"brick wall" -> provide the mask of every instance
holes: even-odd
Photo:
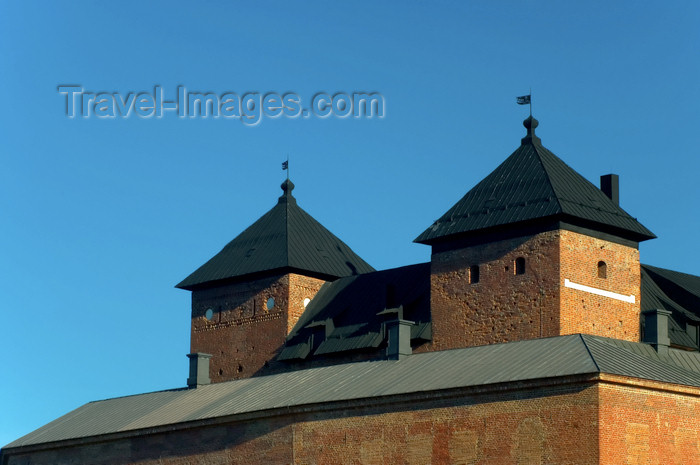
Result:
[[[431,303],[433,334],[432,351],[576,333],[593,334],[639,342],[640,332],[640,277],[639,251],[635,248],[565,230],[555,230],[524,237],[500,240],[433,253],[431,260]],[[566,279],[573,283],[636,298],[632,303],[565,286]],[[606,263],[606,278],[598,277],[598,262]],[[479,282],[473,283],[471,266],[479,266]],[[516,264],[517,259],[524,259],[523,274],[518,274]]]
[[[560,235],[561,259],[561,334],[584,333],[640,342],[640,297],[641,275],[638,249],[566,230],[562,230]],[[634,304],[613,298],[599,295],[563,286],[565,278],[575,283],[626,296],[635,296]],[[606,265],[606,278],[598,278],[598,264],[602,260]]]
[[[231,464],[261,465],[412,464],[420,465],[493,464],[541,464],[546,463],[586,465],[598,463],[597,406],[597,390],[592,384],[510,390],[492,389],[487,392],[477,389],[455,397],[425,394],[394,403],[343,402],[329,408],[308,412],[302,410],[276,417],[268,415],[254,420],[192,428],[188,430],[151,434],[10,457],[6,465],[57,465],[83,463],[97,465],[136,464],[140,465]]]
[[[531,236],[498,241],[436,253],[431,257],[431,304],[433,335],[432,350],[473,346],[558,335],[559,329],[558,313],[554,310],[558,307],[560,290],[559,279],[560,231],[550,231]],[[469,268],[473,265],[479,265],[479,283],[470,283]],[[515,261],[520,257],[525,258],[525,274],[515,274]]]
[[[297,274],[289,274],[289,313],[287,334],[289,334],[305,309],[305,299],[311,300],[316,294],[325,281]]]
[[[625,464],[687,465],[700,463],[700,389],[606,375],[601,375],[601,380],[562,378],[560,384],[532,382],[468,388],[448,394],[432,392],[394,397],[390,400],[338,402],[332,405],[302,407],[225,423],[191,426],[186,429],[167,432],[147,431],[138,436],[105,438],[83,444],[63,445],[49,444],[44,451],[6,453],[3,465],[122,464],[154,465],[237,464],[354,465],[395,464],[437,465],[477,464],[484,465],[556,464],[560,465]]]
[[[297,464],[320,465],[348,464],[361,465],[405,464],[427,465],[486,464],[500,465],[515,464],[596,464],[598,455],[597,434],[597,397],[595,388],[560,387],[480,395],[470,395],[444,402],[411,402],[411,410],[405,412],[406,405],[399,405],[392,409],[365,408],[335,417],[327,414],[312,416],[294,427],[294,456]]]
[[[210,362],[210,375],[213,382],[218,382],[249,377],[263,370],[281,348],[287,335],[303,311],[305,298],[312,298],[324,282],[321,280],[294,274],[269,277],[202,290],[193,291],[192,304],[191,351],[209,353],[213,356]],[[208,308],[214,312],[210,321],[206,315]],[[268,308],[268,299],[273,299],[272,306]]]
[[[640,464],[681,465],[700,464],[700,393],[697,389],[676,387],[673,391],[666,390],[658,383],[636,380],[626,380],[625,384],[602,383],[600,387],[600,431],[601,463],[610,464]]]

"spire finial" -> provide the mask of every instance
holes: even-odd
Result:
[[[526,136],[521,140],[522,144],[530,143],[534,142],[539,143],[541,142],[540,138],[535,135],[535,128],[537,128],[539,124],[538,120],[531,115],[523,121],[523,126],[526,128],[527,132]]]
[[[283,195],[279,197],[279,202],[295,203],[296,201],[292,194],[292,191],[295,187],[294,183],[288,178],[283,181],[280,187],[283,191]]]

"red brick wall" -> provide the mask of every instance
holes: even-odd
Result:
[[[434,253],[431,260],[431,301],[433,340],[431,351],[577,333],[599,335],[633,341],[640,341],[640,277],[639,251],[635,248],[565,230],[556,230],[525,237],[503,240]],[[575,283],[624,295],[635,295],[635,303],[629,303],[565,286],[565,278]],[[479,265],[479,283],[470,283],[470,265]],[[515,274],[515,261],[520,257],[525,259],[525,274]],[[598,278],[598,261],[607,263],[607,278]]]
[[[131,464],[145,465],[226,464],[267,465],[273,464],[330,465],[414,464],[419,465],[491,464],[495,465],[556,463],[585,465],[598,463],[597,406],[597,390],[593,384],[510,391],[497,389],[487,393],[469,392],[454,398],[414,397],[404,402],[385,404],[352,402],[336,404],[334,408],[309,413],[297,412],[278,417],[270,416],[249,421],[195,428],[185,431],[145,435],[21,456],[11,456],[6,465],[32,464],[39,465],[83,464],[100,465]]]
[[[313,407],[294,409],[279,415],[270,414],[249,420],[193,427],[186,430],[143,434],[129,438],[105,439],[91,443],[36,452],[8,455],[3,465],[122,464],[155,465],[233,464],[358,465],[391,464],[441,465],[470,464],[489,465],[532,464],[613,465],[620,464],[691,465],[700,463],[700,389],[604,375],[601,381],[584,381],[555,385],[524,383],[466,389],[452,396],[428,393],[393,398],[392,403],[352,401],[339,403],[319,409]]]
[[[210,289],[194,291],[192,297],[192,316],[191,351],[213,354],[210,363],[210,375],[213,382],[250,377],[266,367],[267,362],[273,359],[283,344],[288,333],[302,313],[304,298],[312,298],[323,283],[321,280],[293,274],[258,279],[248,282],[231,284]],[[214,317],[209,321],[204,315],[210,307],[214,312]],[[274,306],[268,310],[267,303],[269,298],[274,298]]]
[[[289,274],[289,281],[290,285],[289,292],[289,313],[287,334],[289,334],[305,309],[304,300],[313,298],[325,282],[325,281],[318,279],[296,274]]]
[[[359,465],[408,464],[424,465],[487,464],[499,465],[516,464],[597,464],[598,449],[597,438],[597,396],[595,387],[583,388],[561,387],[533,391],[507,392],[496,394],[469,396],[451,401],[457,405],[444,405],[450,402],[411,402],[412,410],[402,411],[407,405],[399,405],[392,409],[380,409],[364,408],[335,418],[327,414],[309,418],[294,426],[294,455],[298,464],[319,465],[350,464]]]
[[[532,236],[497,241],[433,254],[431,260],[431,304],[433,335],[432,350],[473,346],[558,335],[559,329],[558,308],[560,287],[559,282],[559,231],[551,231]],[[469,269],[470,265],[480,265],[479,283],[469,284]],[[514,264],[518,257],[525,257],[525,274],[515,275]]]
[[[638,464],[683,465],[700,464],[700,389],[678,387],[673,391],[659,390],[659,383],[629,380],[626,385],[602,383],[600,387],[600,431],[601,463],[610,464]]]
[[[595,238],[562,229],[560,239],[561,255],[561,334],[583,333],[603,336],[638,342],[640,338],[640,297],[641,275],[638,249]],[[635,303],[630,303],[580,290],[564,287],[564,279],[595,288],[628,296],[635,295]],[[598,261],[604,261],[607,266],[607,278],[598,278]]]

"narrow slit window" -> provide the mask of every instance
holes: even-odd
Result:
[[[469,267],[469,283],[472,284],[478,283],[480,278],[480,270],[478,265],[473,265]]]
[[[599,261],[597,267],[598,273],[598,277],[603,279],[607,278],[607,264],[603,261]]]
[[[515,269],[515,274],[517,275],[521,275],[525,273],[525,258],[522,257],[518,257],[515,261],[514,267]]]

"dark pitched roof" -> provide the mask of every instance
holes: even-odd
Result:
[[[273,270],[287,270],[300,272],[331,279],[374,271],[372,267],[356,254],[344,243],[298,206],[296,200],[292,195],[294,184],[287,179],[281,186],[284,192],[274,207],[229,243],[216,255],[181,282],[176,287],[191,290],[210,283]]]
[[[689,348],[700,349],[700,343],[696,329],[693,337],[687,330],[687,322],[697,326],[700,322],[700,277],[647,265],[641,265],[642,274],[641,289],[641,310],[664,309],[671,312],[671,317],[669,321],[669,335],[672,344]]]
[[[415,323],[412,329],[412,339],[424,341],[431,339],[430,316],[430,262],[343,278],[324,284],[307,308],[287,338],[286,345],[277,360],[296,360],[343,352],[377,349],[385,340],[383,322],[397,318],[397,311],[383,312],[388,309],[402,309],[401,318]],[[317,338],[313,343],[311,337],[315,332]]]
[[[398,361],[360,362],[294,371],[202,386],[195,389],[182,389],[144,394],[89,403],[13,442],[3,449],[3,454],[11,454],[13,448],[117,433],[126,434],[142,434],[181,424],[183,428],[195,422],[225,417],[236,422],[236,416],[272,415],[277,411],[288,412],[290,408],[340,401],[371,399],[375,404],[398,395],[448,392],[455,389],[504,383],[578,375],[605,373],[683,385],[700,387],[700,367],[700,363],[681,366],[668,357],[661,357],[649,345],[584,335],[569,335],[556,337],[410,355]]]
[[[639,242],[656,236],[617,205],[599,189],[575,171],[542,145],[534,130],[538,124],[536,119],[530,117],[523,122],[527,130],[527,136],[523,139],[520,147],[498,167],[471,190],[430,227],[417,238],[416,242],[430,244],[447,237],[523,222],[544,219],[556,219],[599,230]]]

